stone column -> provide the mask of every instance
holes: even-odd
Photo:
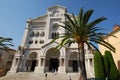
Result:
[[[88,73],[90,73],[90,59],[88,57]]]
[[[59,65],[58,72],[61,73],[66,73],[66,69],[65,62],[65,57],[64,59],[63,57],[59,59],[60,63],[59,61]]]
[[[40,68],[40,57],[36,57],[38,58],[35,60],[37,60],[37,64],[35,68],[35,71],[33,71],[39,73],[41,71]]]
[[[44,73],[44,71],[45,65],[44,67],[45,63],[45,58],[39,57],[38,60],[38,67],[37,65],[34,72],[40,73]]]
[[[37,58],[38,62],[38,66],[35,67],[35,71],[34,72],[40,73],[44,73],[44,68],[45,58],[43,57],[39,57]]]

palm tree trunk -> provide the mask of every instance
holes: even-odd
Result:
[[[81,62],[80,55],[81,57],[80,53],[80,49],[78,44],[78,50],[79,62],[79,72],[80,70],[81,66]]]
[[[79,42],[78,47],[80,50],[80,64],[81,62],[80,66],[81,68],[80,79],[78,80],[87,80],[86,69],[85,64],[85,60],[84,47],[84,43],[80,43]]]

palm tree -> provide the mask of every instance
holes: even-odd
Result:
[[[88,44],[86,45],[91,49],[95,48],[95,49],[99,51],[97,47],[96,47],[94,43],[97,43],[102,45],[106,47],[112,51],[115,52],[115,48],[110,44],[104,41],[102,38],[103,35],[107,35],[99,30],[103,30],[104,29],[96,26],[96,25],[101,22],[107,19],[105,17],[101,17],[96,19],[92,21],[89,21],[89,20],[91,16],[94,11],[92,10],[91,9],[85,12],[84,12],[83,8],[81,8],[79,13],[78,16],[75,16],[73,13],[72,15],[66,14],[65,15],[67,19],[68,20],[62,23],[65,25],[59,25],[62,27],[67,31],[65,34],[63,34],[57,38],[53,39],[52,42],[53,42],[58,39],[60,38],[62,39],[60,43],[56,48],[60,49],[62,46],[67,45],[69,46],[67,47],[70,47],[72,43],[77,43],[78,45],[79,62],[80,68],[81,66],[80,80],[87,80],[86,70],[85,65],[85,59],[84,48],[84,44]]]
[[[9,46],[14,46],[12,42],[11,43],[12,39],[13,38],[8,38],[0,37],[0,49],[2,49],[8,52]]]

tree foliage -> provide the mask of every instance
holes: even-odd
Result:
[[[108,60],[106,56],[107,55],[103,55],[104,64],[106,76],[109,74],[110,69],[110,65]]]
[[[104,80],[106,76],[104,65],[102,56],[100,52],[96,51],[94,54],[94,67],[95,73],[95,77],[99,79]]]
[[[100,36],[106,35],[107,34],[100,31],[104,29],[96,25],[103,21],[107,19],[105,17],[101,17],[96,19],[92,21],[90,21],[91,15],[93,14],[94,10],[89,10],[84,12],[84,10],[85,9],[81,8],[79,13],[78,16],[76,16],[73,14],[71,15],[66,13],[65,16],[67,19],[64,23],[63,21],[63,25],[58,25],[65,29],[66,32],[58,37],[52,40],[51,43],[56,41],[56,40],[61,38],[61,42],[59,44],[56,48],[59,49],[65,45],[68,47],[70,47],[72,43],[77,43],[78,45],[78,47],[79,59],[80,57],[79,61],[81,69],[81,74],[79,75],[81,75],[83,80],[86,80],[87,78],[85,66],[85,59],[84,48],[84,44],[85,44],[90,48],[88,49],[92,49],[94,48],[98,51],[100,50],[93,44],[96,43],[100,44],[106,47],[112,51],[115,52],[115,48],[110,44],[103,40],[104,39]]]
[[[99,79],[104,80],[106,77],[107,79],[108,80],[119,80],[120,76],[119,71],[118,71],[113,59],[112,55],[110,51],[105,51],[105,55],[102,56],[101,53],[97,52],[94,53],[94,63],[95,77]]]
[[[8,52],[8,50],[10,46],[14,46],[12,42],[13,39],[12,38],[8,38],[0,37],[0,48]]]
[[[110,64],[108,66],[110,67],[108,69],[106,68],[107,73],[110,73],[108,75],[108,79],[111,80],[119,80],[120,75],[118,70],[113,59],[113,57],[110,51],[105,51],[106,60],[109,62],[106,64]]]

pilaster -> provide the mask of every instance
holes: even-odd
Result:
[[[34,72],[39,73],[44,73],[44,68],[45,62],[45,58],[39,58],[38,61],[38,66],[36,67]]]
[[[60,62],[58,70],[59,73],[66,73],[66,68],[65,63],[66,65],[65,60],[65,58],[60,58],[59,62],[60,60]]]

